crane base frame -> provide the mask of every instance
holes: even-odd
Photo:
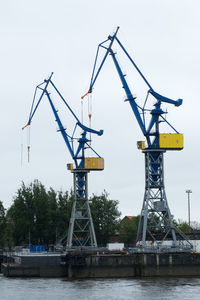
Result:
[[[157,149],[147,149],[142,152],[145,154],[145,188],[144,199],[139,222],[137,237],[137,246],[142,249],[143,252],[155,252],[159,251],[166,252],[187,252],[192,249],[192,245],[180,231],[175,226],[169,207],[165,191],[164,178],[164,154],[165,150]]]
[[[92,217],[89,204],[88,193],[88,176],[89,170],[73,170],[74,192],[74,198],[68,232],[66,248],[83,247],[97,247],[97,244]]]

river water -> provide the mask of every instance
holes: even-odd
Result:
[[[177,299],[185,300],[196,299],[200,300],[200,278],[163,278],[157,279],[153,278],[143,279],[112,279],[80,280],[68,281],[64,279],[39,279],[41,278],[30,279],[8,278],[0,276],[0,300],[47,300],[66,300],[70,299],[81,300],[97,300],[101,299],[110,300],[147,299],[151,300],[160,299],[168,300]]]

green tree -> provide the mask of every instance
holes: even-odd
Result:
[[[51,189],[47,192],[48,200],[48,209],[47,213],[48,227],[48,236],[47,238],[50,244],[54,244],[54,243],[57,239],[58,218],[58,211],[57,196],[57,192],[54,191],[53,188],[49,188]]]
[[[96,235],[98,246],[102,246],[106,245],[109,241],[110,236],[115,234],[118,230],[119,228],[120,220],[119,218],[121,214],[118,209],[118,203],[120,203],[116,200],[109,200],[108,198],[108,194],[105,190],[100,196],[93,195],[90,199],[90,206]]]
[[[34,244],[43,244],[47,245],[66,240],[68,228],[74,196],[72,192],[68,193],[69,192],[56,191],[51,187],[48,191],[38,180],[34,180],[33,182],[26,186],[23,182],[17,192],[13,199],[13,203],[7,212],[6,219],[5,241],[10,248],[14,245],[28,245],[29,243]],[[118,210],[118,201],[108,199],[108,195],[105,191],[101,196],[97,196],[93,195],[90,200],[91,208],[97,239],[99,245],[104,245],[108,242],[111,235],[115,234],[118,229],[120,213]],[[1,215],[1,205],[0,207],[0,217]]]
[[[48,227],[48,196],[44,187],[39,181],[36,180],[27,187],[23,182],[21,186],[18,190],[15,197],[13,199],[13,203],[7,213],[7,238],[11,244],[11,238],[13,238],[13,245],[19,245],[28,244],[30,241],[34,244],[39,242],[44,243],[47,239],[48,233],[47,225]]]
[[[31,187],[26,187],[23,182],[22,185],[20,189],[18,189],[17,194],[14,198],[13,203],[7,213],[7,223],[9,235],[8,240],[9,238],[9,243],[12,244],[19,245],[24,243],[28,243],[29,230],[32,218],[31,216],[33,209],[31,209],[33,206],[33,199],[31,191]],[[13,238],[13,240],[11,243],[11,238]],[[10,231],[12,230],[13,232]]]
[[[11,211],[8,211],[6,215],[5,227],[4,236],[4,245],[2,246],[7,247],[10,249],[14,246],[14,223],[11,215]]]
[[[57,207],[57,220],[56,239],[57,241],[61,240],[66,241],[69,223],[71,215],[72,206],[74,197],[72,191],[69,194],[68,191],[64,192],[60,191],[58,194]]]
[[[34,180],[33,182],[26,186],[23,181],[15,196],[12,204],[6,215],[6,222],[5,238],[6,244],[10,247],[14,245],[26,245],[30,243],[33,244],[54,244],[64,235],[66,235],[70,218],[73,199],[73,193],[63,192],[61,191],[57,192],[51,187],[48,191],[38,180]],[[1,202],[0,204],[0,227],[1,225]]]
[[[136,239],[138,226],[140,217],[139,215],[137,216],[136,216],[131,219],[126,219],[122,220],[121,224],[120,225],[120,229],[119,234],[120,242],[126,243],[127,244],[134,243]]]
[[[0,247],[3,247],[4,243],[5,235],[6,222],[5,213],[5,209],[3,205],[2,201],[0,201]]]
[[[179,222],[177,226],[178,230],[180,230],[181,233],[187,233],[191,232],[191,228],[187,222],[183,221],[178,220],[180,221]]]

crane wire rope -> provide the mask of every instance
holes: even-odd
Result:
[[[83,98],[81,101],[81,121],[83,125]]]
[[[23,164],[23,131],[21,131],[21,167]]]
[[[26,137],[27,152],[28,151],[27,157],[28,163],[30,162],[30,125],[27,126]],[[22,129],[21,136],[21,166],[23,165],[23,161],[24,155],[23,156],[24,148],[24,134]]]
[[[91,125],[92,111],[92,94],[91,93],[87,95],[88,99],[88,113],[89,123],[89,127],[91,130]],[[91,131],[90,133],[90,146],[91,144]]]
[[[27,129],[27,143],[28,157],[28,164],[30,161],[30,134],[31,130],[30,129],[30,124]]]

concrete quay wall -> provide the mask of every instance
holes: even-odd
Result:
[[[35,263],[27,264],[25,262],[20,264],[14,263],[2,263],[2,272],[4,276],[11,277],[65,277],[69,279],[88,278],[113,278],[142,277],[164,277],[171,276],[169,277],[178,276],[200,276],[200,254],[196,253],[184,253],[152,254],[136,253],[128,255],[104,254],[105,255],[99,254],[84,254],[84,252],[76,255],[70,254],[63,256],[61,261],[54,264],[50,264],[51,258],[49,256],[49,262],[45,264],[38,263],[38,259],[36,259]],[[43,259],[47,262],[47,258]]]
[[[200,254],[181,253],[177,254],[135,254],[123,256],[117,255],[101,255],[89,256],[85,258],[85,264],[79,265],[77,264],[76,260],[71,259],[71,263],[69,263],[68,270],[68,278],[107,278],[116,277],[120,278],[127,277],[139,277],[184,276],[200,276]]]
[[[4,276],[9,277],[39,277],[46,278],[67,277],[67,269],[65,266],[59,265],[43,265],[37,266],[39,265],[34,266],[32,265],[28,265],[12,264],[4,263],[1,265],[1,269]]]

